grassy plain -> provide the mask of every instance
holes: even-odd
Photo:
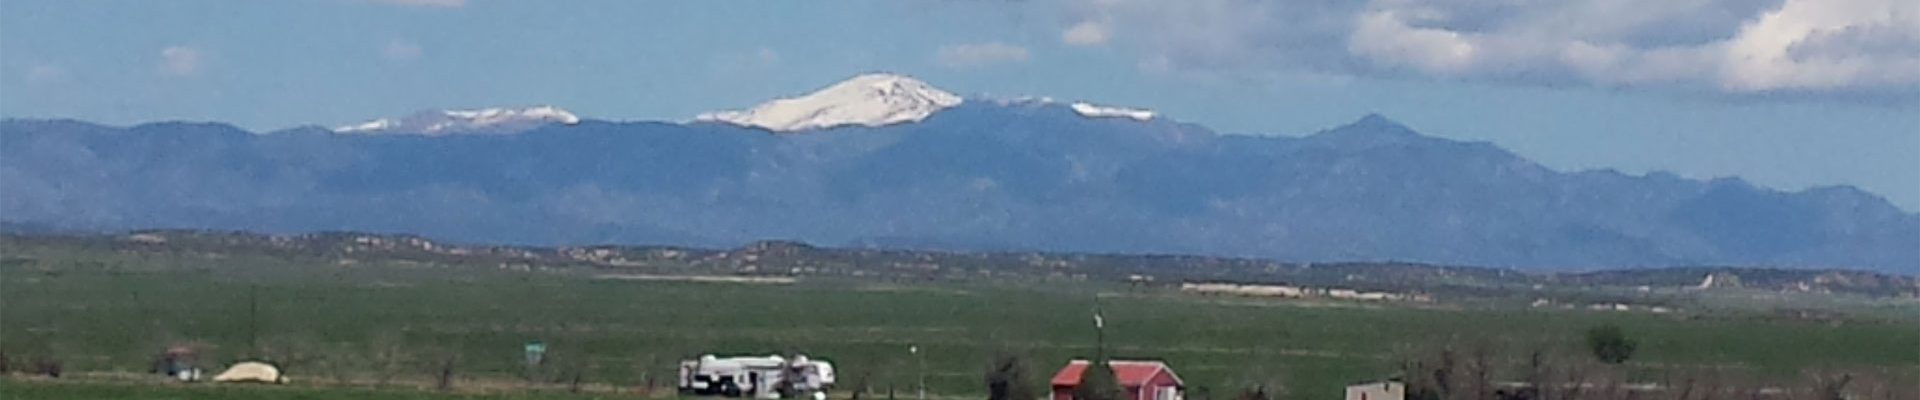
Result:
[[[0,267],[0,349],[15,360],[53,354],[71,371],[141,373],[153,355],[170,344],[197,343],[208,366],[255,355],[279,360],[302,388],[225,389],[160,385],[54,384],[17,379],[0,381],[0,398],[259,398],[248,390],[289,390],[283,398],[444,398],[417,390],[332,389],[309,385],[422,386],[444,361],[452,360],[460,388],[507,389],[506,399],[563,396],[546,392],[511,394],[526,372],[520,368],[522,342],[541,339],[553,348],[547,378],[580,371],[584,382],[625,387],[672,386],[674,360],[709,352],[727,354],[805,353],[837,362],[842,384],[910,398],[920,375],[937,396],[977,396],[984,392],[983,373],[995,355],[1016,354],[1028,360],[1037,385],[1069,358],[1093,353],[1091,311],[1097,296],[1108,321],[1108,344],[1118,358],[1167,359],[1195,390],[1225,399],[1240,388],[1260,384],[1283,387],[1287,399],[1335,399],[1345,383],[1385,377],[1394,371],[1395,357],[1411,349],[1443,345],[1490,347],[1514,355],[1537,348],[1575,356],[1580,332],[1594,324],[1615,323],[1642,342],[1629,373],[1649,376],[1703,367],[1785,381],[1798,379],[1809,368],[1873,369],[1913,378],[1920,331],[1911,321],[1803,321],[1733,315],[1709,317],[1491,307],[1414,307],[1190,296],[1163,288],[1139,288],[1071,281],[895,282],[805,279],[790,285],[603,280],[586,271],[510,271],[480,266],[194,254],[120,253],[80,247],[13,247]]]

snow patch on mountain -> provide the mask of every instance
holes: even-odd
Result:
[[[396,127],[400,124],[395,120],[384,118],[380,118],[362,123],[337,127],[332,130],[337,133],[350,133],[380,131],[391,129]]]
[[[799,97],[777,99],[745,110],[727,111],[700,114],[695,120],[720,122],[763,128],[778,132],[792,132],[851,125],[878,126],[921,121],[936,112],[959,105],[964,101],[960,96],[938,89],[914,78],[894,74],[876,73],[860,75]]]
[[[1140,121],[1147,121],[1152,119],[1155,114],[1152,110],[1104,106],[1083,102],[1076,102],[1069,105],[1075,112],[1083,116],[1091,118],[1128,118]]]
[[[432,136],[462,134],[509,134],[522,132],[553,123],[571,125],[580,123],[580,118],[571,112],[551,106],[538,106],[523,108],[490,108],[467,110],[450,110],[424,111],[399,119],[382,118],[361,123],[335,127],[332,132],[344,134],[415,134]]]

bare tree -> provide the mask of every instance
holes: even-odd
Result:
[[[1693,376],[1686,376],[1682,378],[1682,384],[1678,388],[1677,396],[1675,400],[1690,400],[1695,390],[1696,380]]]
[[[568,391],[571,393],[580,393],[582,384],[585,380],[585,376],[590,366],[584,357],[574,357],[577,358],[567,365],[567,370],[565,374],[568,385]]]
[[[863,372],[854,377],[850,386],[851,396],[851,400],[864,400],[864,395],[872,391],[870,384],[871,376],[869,373]]]
[[[1265,385],[1256,385],[1243,389],[1235,398],[1235,400],[1272,400],[1273,396],[1268,391]]]
[[[356,356],[343,345],[338,343],[326,346],[319,352],[313,362],[315,370],[323,373],[337,385],[349,385],[353,383],[356,371],[362,370],[365,358]]]
[[[1403,351],[1396,359],[1409,400],[1732,400],[1883,400],[1912,399],[1913,389],[1920,384],[1892,369],[1817,370],[1807,372],[1808,379],[1799,384],[1783,384],[1777,379],[1764,379],[1734,370],[1712,367],[1688,368],[1663,367],[1656,385],[1642,386],[1629,380],[1632,375],[1623,367],[1597,360],[1576,346],[1564,346],[1564,352],[1536,349],[1520,357],[1505,357],[1492,348],[1468,348],[1464,351],[1439,344],[1420,351]],[[1250,386],[1240,394],[1256,393],[1272,396],[1275,391],[1258,386]]]
[[[651,396],[656,388],[656,377],[650,373],[657,361],[657,357],[653,355],[649,355],[644,363],[637,368],[639,372],[639,380],[641,385],[640,395],[643,397]]]
[[[1402,378],[1407,391],[1406,398],[1410,400],[1440,400],[1431,383],[1431,376],[1426,365],[1418,354],[1402,354],[1398,362],[1399,374]]]
[[[1454,352],[1449,346],[1441,345],[1435,350],[1419,351],[1403,356],[1400,364],[1403,381],[1407,388],[1407,398],[1413,400],[1456,400],[1461,394],[1454,391],[1458,384],[1459,374]]]
[[[1530,352],[1528,357],[1527,374],[1526,382],[1534,393],[1534,396],[1542,400],[1550,399],[1549,393],[1545,393],[1548,378],[1551,374],[1550,367],[1546,362],[1546,358],[1545,350],[1537,348]]]
[[[1848,400],[1846,393],[1846,387],[1853,381],[1854,377],[1851,373],[1840,373],[1836,376],[1826,373],[1816,373],[1814,380],[1814,388],[1815,400]]]
[[[1590,369],[1585,362],[1572,358],[1566,361],[1566,367],[1563,371],[1565,377],[1560,385],[1562,398],[1569,400],[1583,399],[1589,380]]]
[[[389,385],[396,376],[406,368],[407,358],[404,345],[399,338],[393,335],[384,333],[375,336],[369,343],[371,349],[370,356],[375,383],[381,386]]]
[[[1443,348],[1440,353],[1438,363],[1432,372],[1435,391],[1440,398],[1446,400],[1457,400],[1458,398],[1455,392],[1455,383],[1456,363],[1454,351],[1450,348]]]
[[[1483,343],[1475,346],[1470,350],[1467,360],[1467,368],[1470,379],[1467,383],[1473,394],[1471,399],[1480,400],[1487,399],[1491,388],[1493,368],[1490,351]]]
[[[1699,383],[1699,390],[1702,394],[1702,399],[1715,399],[1724,398],[1727,394],[1729,388],[1723,386],[1726,384],[1723,372],[1716,370],[1707,370],[1701,372],[1701,377],[1697,380]]]
[[[437,380],[436,389],[442,391],[449,391],[453,389],[454,379],[454,370],[458,352],[444,352],[440,359],[439,365],[437,369]]]
[[[296,372],[303,373],[319,363],[321,357],[317,348],[317,341],[308,336],[290,335],[281,335],[268,338],[265,343],[258,345],[254,353],[258,355],[259,360],[274,365],[283,375]]]

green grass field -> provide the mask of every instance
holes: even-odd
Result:
[[[519,391],[496,393],[444,393],[416,390],[354,388],[302,385],[280,386],[248,385],[162,384],[148,382],[73,382],[45,380],[0,380],[0,399],[132,399],[155,400],[248,400],[258,399],[313,400],[377,399],[402,400],[559,400],[632,399],[637,397],[632,394],[606,393],[577,394],[561,390]]]
[[[1516,354],[1537,347],[1576,357],[1580,332],[1594,324],[1616,323],[1642,342],[1629,373],[1649,376],[1693,367],[1731,370],[1765,379],[1796,380],[1808,368],[1875,369],[1913,378],[1920,330],[1908,322],[1819,322],[1735,317],[1696,319],[1646,314],[1488,308],[1410,308],[1188,296],[1166,289],[1141,289],[1068,282],[899,283],[804,280],[794,285],[707,284],[594,280],[582,273],[501,271],[495,268],[194,255],[115,254],[83,249],[34,247],[5,249],[11,261],[0,267],[0,347],[13,359],[52,353],[71,371],[143,372],[152,356],[169,344],[199,343],[208,366],[256,354],[280,361],[301,385],[429,381],[437,364],[451,357],[461,384],[511,389],[523,379],[520,344],[533,339],[550,344],[553,370],[580,370],[588,383],[623,386],[671,386],[675,360],[704,353],[753,354],[801,352],[838,363],[842,387],[894,388],[904,399],[923,373],[931,391],[942,396],[976,396],[984,392],[983,373],[996,354],[1025,356],[1038,382],[1070,358],[1093,353],[1092,307],[1097,293],[1106,316],[1110,351],[1118,357],[1164,359],[1190,383],[1223,399],[1249,384],[1280,385],[1290,399],[1335,399],[1345,383],[1381,378],[1393,373],[1395,356],[1412,349],[1444,345],[1489,347]],[[259,398],[249,390],[290,390],[283,398],[440,398],[415,390],[221,388],[36,383],[12,379],[0,387],[1,398]],[[908,353],[910,345],[923,348],[923,360]]]

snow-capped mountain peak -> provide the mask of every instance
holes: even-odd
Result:
[[[522,108],[489,108],[466,110],[452,110],[422,111],[400,119],[381,118],[361,123],[336,127],[333,132],[345,134],[416,134],[432,136],[460,134],[509,134],[522,132],[549,124],[578,124],[581,118],[570,112],[553,106],[537,106]]]
[[[849,125],[878,126],[919,121],[941,110],[959,105],[964,101],[960,96],[939,89],[913,78],[897,74],[874,73],[857,76],[803,96],[773,100],[745,110],[728,111],[700,114],[696,120],[724,122],[738,125],[759,127],[778,132],[799,131]]]
[[[1085,102],[1076,102],[1069,105],[1075,112],[1083,116],[1091,118],[1128,118],[1140,121],[1149,121],[1156,115],[1151,110],[1105,106],[1097,105]]]

